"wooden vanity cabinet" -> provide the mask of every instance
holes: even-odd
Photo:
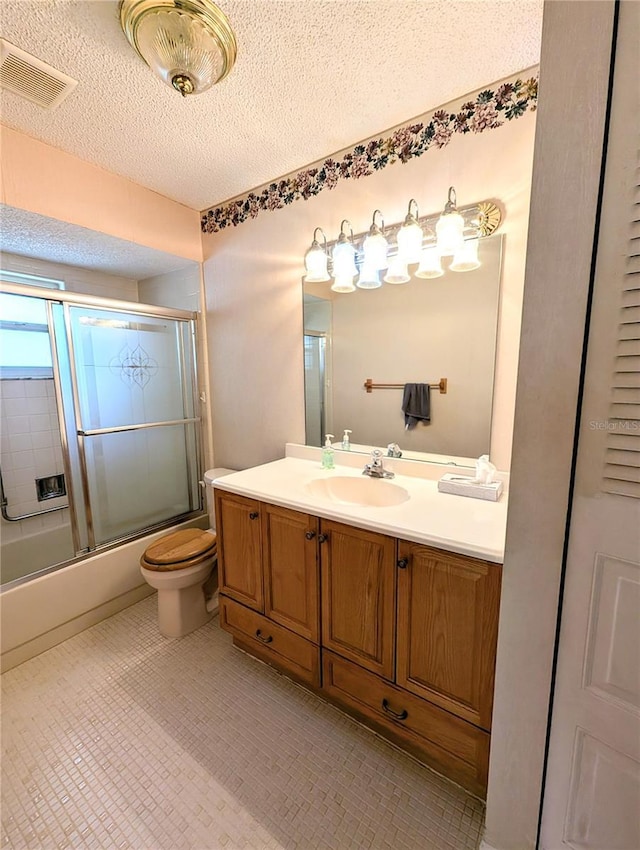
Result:
[[[485,796],[487,782],[490,734],[427,701],[328,651],[323,650],[323,690],[331,700],[365,724],[418,758],[479,796]]]
[[[318,542],[319,520],[313,516],[263,503],[261,520],[264,588],[265,603],[264,612],[267,617],[316,644],[320,641],[319,575],[318,562]]]
[[[215,505],[218,563],[219,585],[220,593],[257,611],[264,612],[264,589],[262,573],[262,556],[260,518],[261,505],[258,501],[234,494],[223,494],[219,491],[215,491]]]
[[[221,626],[232,634],[237,645],[306,684],[316,688],[320,686],[318,527],[318,518],[303,513],[259,502],[255,500],[215,490],[215,504],[217,527]]]
[[[398,608],[396,681],[398,685],[485,730],[489,730],[491,726],[501,573],[499,565],[400,540],[398,554]]]
[[[396,539],[323,519],[321,528],[322,646],[391,681],[394,677],[395,657],[396,579]]]
[[[323,692],[333,701],[365,723],[481,797],[486,793],[501,571],[500,565],[322,521],[321,530],[331,527],[327,550],[321,559]],[[380,663],[372,648],[384,646],[384,663]]]
[[[481,797],[486,792],[501,575],[501,566],[249,499],[216,490],[221,626],[232,633],[235,644],[313,688],[366,724]]]

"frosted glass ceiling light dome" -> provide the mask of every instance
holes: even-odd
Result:
[[[454,256],[449,270],[460,272],[475,270],[480,267],[481,263],[478,257],[478,252],[479,242],[478,238],[474,238],[465,240]]]
[[[398,253],[402,258],[405,264],[416,263],[420,261],[423,238],[424,234],[418,222],[418,205],[414,198],[409,202],[407,215],[403,224],[400,228],[397,235]],[[415,205],[416,215],[411,212],[412,204]]]
[[[452,256],[461,248],[464,241],[463,230],[464,232],[464,218],[457,212],[456,201],[456,195],[454,187],[449,187],[448,200],[442,213],[436,225],[437,246],[441,256]]]
[[[419,268],[415,272],[416,277],[424,279],[431,279],[443,276],[444,272],[441,263],[441,258],[438,250],[436,246],[432,246],[423,249],[421,256]]]
[[[122,28],[129,42],[157,76],[184,96],[204,92],[220,81],[232,70],[237,54],[237,43],[227,18],[217,6],[209,0],[122,0],[120,8],[120,20]]]
[[[365,238],[363,244],[364,259],[365,265],[375,270],[382,270],[388,267],[388,262],[387,256],[388,248],[388,242],[384,235],[384,220],[380,210],[375,210],[373,214],[373,220],[368,234]],[[382,220],[382,227],[378,226],[375,220],[376,214],[379,214]]]
[[[314,231],[313,240],[311,246],[305,254],[305,281],[311,283],[330,281],[330,277],[328,271],[328,256],[326,250],[326,237],[321,228],[317,227]],[[321,232],[324,242],[324,247],[320,245],[316,238],[317,232]]]
[[[353,278],[358,272],[355,261],[356,252],[353,243],[353,232],[349,220],[343,220],[341,224],[341,231],[336,244],[333,250],[333,263],[334,277],[339,278],[349,277]],[[344,230],[345,224],[350,228],[351,235],[349,240]]]

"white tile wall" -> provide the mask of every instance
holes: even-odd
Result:
[[[57,410],[52,379],[19,379],[15,380],[0,380],[0,404],[1,464],[5,493],[8,503],[8,512],[11,516],[45,510],[49,508],[67,504],[67,497],[37,502],[35,479],[64,472]],[[1,521],[2,540],[7,542],[36,533],[44,529],[69,524],[68,510],[58,512],[17,522]]]

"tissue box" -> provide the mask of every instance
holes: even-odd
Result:
[[[458,495],[481,499],[491,501],[498,501],[503,489],[503,483],[500,481],[495,481],[489,484],[480,484],[475,482],[473,478],[466,479],[452,474],[445,474],[438,482],[438,491]]]

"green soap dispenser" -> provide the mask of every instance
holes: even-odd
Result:
[[[334,469],[335,465],[334,460],[334,450],[331,444],[331,441],[335,435],[329,434],[325,434],[325,444],[322,453],[322,468],[327,469]]]
[[[349,429],[345,429],[344,432],[341,446],[342,450],[348,451],[351,449],[350,440],[350,434],[353,432]]]

